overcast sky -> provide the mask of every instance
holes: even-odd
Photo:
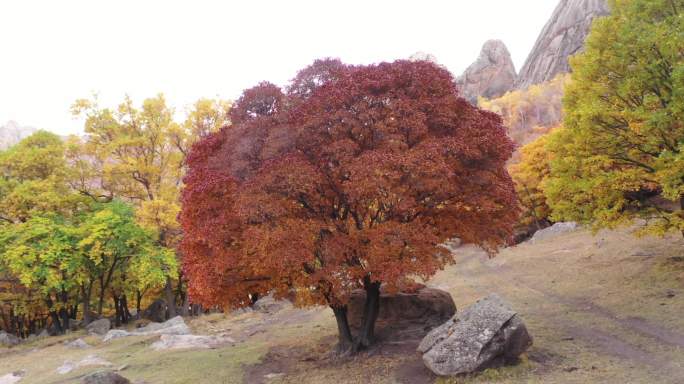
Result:
[[[511,52],[518,70],[559,0],[412,0],[264,1],[244,0],[240,1],[62,0],[0,0],[0,125],[9,120],[63,134],[82,132],[82,122],[71,117],[68,106],[75,100],[97,92],[102,105],[116,105],[127,93],[137,102],[161,91],[179,112],[200,97],[236,98],[242,90],[264,79],[283,86],[300,69],[317,58],[336,57],[347,63],[362,64],[406,58],[419,50],[432,54],[458,76],[477,56],[483,43],[489,39],[503,39]]]

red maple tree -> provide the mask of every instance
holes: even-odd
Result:
[[[439,245],[453,236],[494,251],[508,240],[519,213],[513,184],[504,166],[513,149],[498,115],[477,109],[460,97],[449,72],[431,63],[402,61],[365,66],[351,66],[330,59],[318,61],[299,73],[285,93],[268,82],[246,91],[231,111],[232,125],[196,144],[189,158],[181,219],[185,233],[182,245],[185,272],[190,280],[190,293],[194,300],[210,304],[233,306],[247,305],[250,297],[272,291],[278,296],[291,295],[297,304],[327,304],[333,309],[338,323],[340,344],[343,349],[362,348],[372,344],[381,284],[391,291],[415,277],[427,279],[453,260],[453,255]],[[346,304],[352,290],[365,288],[367,297],[362,328],[354,340],[347,321]]]

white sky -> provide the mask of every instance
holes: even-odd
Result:
[[[423,0],[253,1],[60,0],[0,0],[0,125],[9,120],[63,134],[82,132],[82,122],[71,118],[69,107],[74,100],[97,92],[102,105],[114,106],[128,93],[136,102],[162,91],[179,112],[200,97],[236,98],[242,90],[264,79],[283,86],[301,68],[322,57],[338,57],[347,63],[360,64],[406,58],[419,50],[433,54],[457,76],[477,57],[483,42],[494,37],[503,40],[511,52],[518,70],[559,0]]]

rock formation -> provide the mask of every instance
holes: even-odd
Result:
[[[464,98],[473,103],[477,103],[477,98],[481,96],[489,99],[501,96],[513,88],[516,80],[516,75],[515,68],[508,50],[504,43],[499,40],[489,40],[483,46],[478,59],[465,70],[465,71],[456,81]]]
[[[427,61],[435,64],[440,65],[435,55],[420,51],[413,54],[409,57],[409,61]]]
[[[515,87],[523,89],[535,84],[541,83],[553,79],[558,73],[566,73],[570,71],[568,58],[581,50],[594,18],[608,14],[608,8],[605,0],[561,0],[539,36],[525,63],[521,69]]]
[[[441,376],[448,376],[474,372],[514,361],[532,344],[532,340],[528,333],[524,324],[516,312],[511,309],[510,305],[497,295],[493,294],[477,302],[442,325],[431,331],[421,342],[417,350],[423,354],[423,360],[426,366],[434,373]]]
[[[32,127],[20,126],[17,122],[13,121],[9,121],[4,125],[0,126],[0,150],[8,148],[18,143],[18,142],[36,132],[37,132],[37,129]]]

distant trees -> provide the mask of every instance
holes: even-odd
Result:
[[[190,294],[202,302],[230,306],[248,305],[251,296],[273,291],[279,296],[293,293],[298,304],[324,303],[332,307],[338,323],[340,347],[344,350],[363,348],[373,342],[374,323],[378,313],[380,285],[395,291],[413,277],[427,278],[454,259],[439,244],[453,236],[493,251],[508,240],[518,213],[513,185],[504,165],[514,149],[497,115],[477,109],[458,96],[450,73],[430,63],[401,61],[368,66],[347,66],[335,60],[322,60],[301,71],[285,93],[268,82],[246,91],[231,111],[231,125],[197,143],[190,154],[180,217],[184,233],[181,245],[185,273],[190,277]],[[352,289],[365,288],[368,297],[361,332],[353,339],[346,319],[346,304]]]
[[[544,83],[533,85],[526,89],[511,91],[498,98],[490,100],[480,98],[478,102],[479,107],[501,115],[509,135],[516,144],[523,145],[548,132],[561,123],[563,117],[562,112],[562,99],[565,86],[570,82],[570,74],[562,74],[549,81]]]
[[[167,105],[164,95],[160,95],[144,100],[141,107],[135,106],[132,100],[127,98],[115,109],[101,108],[95,100],[77,100],[72,107],[74,115],[85,117],[86,138],[83,143],[76,143],[69,159],[79,172],[73,188],[97,201],[108,201],[116,197],[128,201],[136,207],[135,214],[139,224],[158,233],[157,242],[169,252],[174,252],[181,233],[177,219],[180,209],[179,194],[186,153],[194,142],[226,124],[230,103],[219,100],[201,99],[190,108],[185,121],[178,124],[174,119],[174,110]],[[165,297],[171,318],[176,315],[176,307],[187,308],[188,298],[185,292],[182,274],[169,274],[165,287]],[[179,276],[174,289],[173,275]]]
[[[522,207],[522,214],[519,223],[526,227],[532,226],[536,231],[545,227],[549,224],[549,218],[551,214],[551,210],[546,202],[546,197],[544,191],[544,183],[551,173],[551,164],[552,154],[547,148],[547,143],[553,132],[540,137],[520,148],[519,161],[508,168],[515,183],[516,190]]]
[[[220,100],[200,99],[188,109],[186,121],[175,123],[173,109],[168,107],[162,95],[144,101],[140,109],[128,98],[115,109],[100,108],[94,100],[79,100],[73,106],[73,112],[86,120],[85,137],[64,140],[41,130],[0,154],[0,328],[24,336],[50,324],[57,333],[69,329],[69,321],[80,315],[87,324],[91,319],[91,313],[98,315],[113,313],[116,324],[128,322],[132,305],[140,312],[143,296],[164,286],[171,316],[175,314],[176,303],[187,309],[188,300],[175,249],[181,233],[177,220],[181,179],[185,171],[184,158],[193,143],[228,123],[230,103]]]
[[[684,0],[636,0],[632,1],[611,1],[611,16],[596,21],[587,41],[586,51],[572,59],[573,79],[566,91],[564,128],[550,140],[548,147],[553,151],[552,171],[545,190],[548,204],[553,210],[552,218],[590,222],[598,226],[612,227],[639,217],[648,219],[648,229],[656,234],[672,230],[684,231],[684,50]]]

